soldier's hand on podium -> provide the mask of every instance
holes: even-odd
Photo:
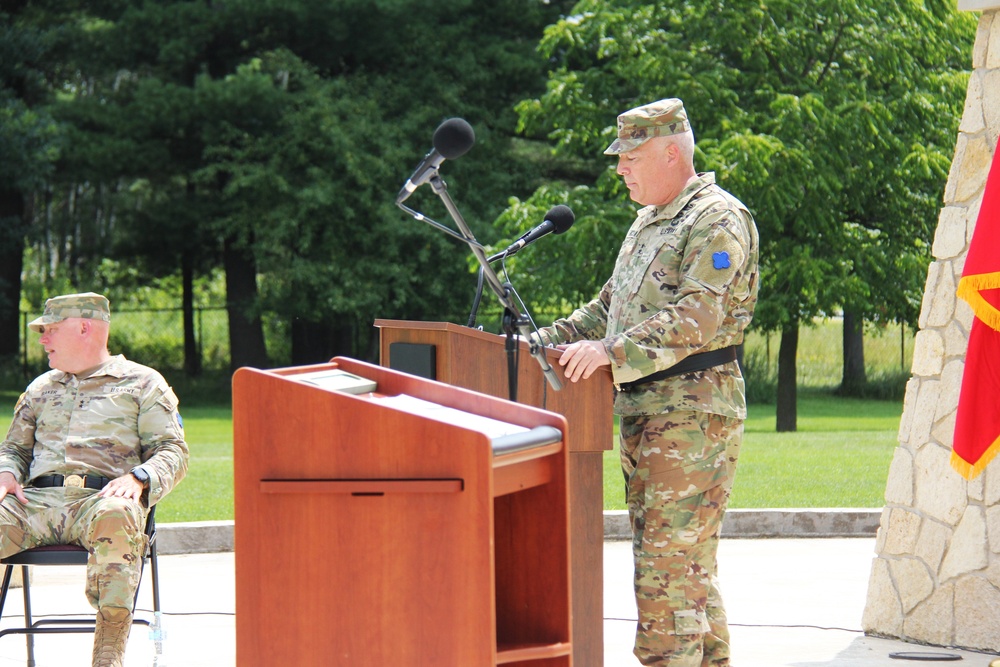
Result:
[[[568,345],[558,345],[557,349],[563,350],[563,354],[559,359],[559,364],[564,367],[564,376],[574,383],[581,379],[587,379],[599,368],[603,366],[610,366],[611,362],[603,343],[599,341],[579,341]]]

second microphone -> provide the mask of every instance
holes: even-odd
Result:
[[[489,262],[512,256],[526,246],[551,233],[560,234],[565,232],[575,223],[575,216],[572,210],[566,205],[556,205],[547,212],[543,222],[523,235],[503,251],[488,258]]]

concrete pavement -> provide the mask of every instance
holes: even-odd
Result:
[[[809,508],[805,509],[732,509],[727,511],[722,532],[723,538],[800,537],[875,537],[882,509]],[[211,553],[232,550],[234,545],[233,534],[233,521],[206,521],[187,523],[163,524],[158,526],[158,542],[160,554]],[[630,529],[626,511],[604,511],[603,519],[605,540],[630,540]]]
[[[720,549],[720,577],[732,627],[733,661],[734,667],[900,667],[923,665],[927,662],[889,657],[898,652],[959,656],[966,667],[985,667],[998,656],[921,646],[863,636],[860,627],[874,547],[874,537],[855,538],[723,539]],[[144,627],[136,626],[129,641],[126,666],[167,665],[174,667],[236,667],[235,648],[234,553],[168,554],[159,558],[167,661],[154,663],[153,646]],[[605,542],[605,667],[635,667],[639,663],[630,655],[636,615],[631,590],[632,567],[629,542],[610,540]],[[33,589],[35,615],[66,609],[89,613],[83,594],[82,568],[47,568],[35,576]],[[91,636],[52,635],[36,637],[37,667],[71,667],[90,665]],[[0,666],[25,665],[25,641],[19,636],[0,638]],[[6,627],[14,620],[7,616],[20,611],[20,590],[13,592],[2,625]],[[151,608],[148,571],[140,595],[139,609]]]
[[[995,656],[923,646],[863,636],[860,622],[866,599],[868,578],[875,547],[875,538],[787,539],[722,539],[719,557],[721,586],[731,627],[734,667],[900,667],[924,665],[926,661],[903,660],[890,657],[893,653],[910,652],[940,655],[959,655],[967,667],[986,667]],[[635,607],[631,591],[631,554],[629,542],[605,542],[605,667],[638,667],[639,663],[630,655],[634,631]]]

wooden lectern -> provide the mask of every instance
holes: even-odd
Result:
[[[612,383],[610,370],[603,369],[587,380],[576,383],[563,382],[563,389],[557,392],[547,385],[538,363],[527,353],[527,344],[522,342],[518,376],[518,402],[565,415],[569,426],[570,521],[573,588],[573,638],[575,667],[602,667],[603,658],[603,451],[611,449],[613,440]],[[380,320],[374,322],[380,330],[380,364],[394,368],[401,359],[394,359],[393,353],[431,351],[434,362],[434,377],[439,381],[505,399],[509,397],[505,337],[449,323]],[[562,371],[557,362],[559,351],[546,350],[548,361],[562,378]]]
[[[239,369],[233,379],[237,662],[242,667],[271,667],[275,665],[377,667],[401,665],[420,667],[512,665],[518,667],[571,667],[572,661],[566,430],[564,417],[347,358],[336,358],[327,364],[273,370]],[[374,381],[377,387],[355,395],[334,389],[329,380],[343,371]]]

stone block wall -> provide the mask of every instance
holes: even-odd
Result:
[[[997,651],[1000,647],[1000,458],[973,481],[967,481],[950,467],[951,448],[966,349],[973,315],[970,307],[955,294],[979,211],[985,183],[1000,133],[1000,2],[982,13],[973,54],[973,68],[953,162],[933,245],[934,261],[929,269],[898,441],[891,464],[862,624],[866,633],[928,644]]]

